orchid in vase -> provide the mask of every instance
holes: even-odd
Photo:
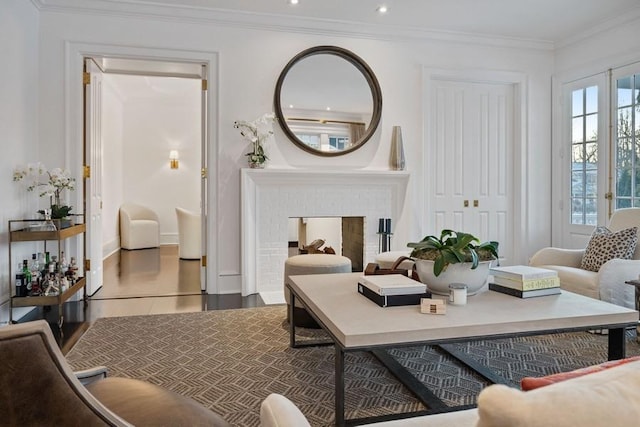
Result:
[[[48,196],[50,200],[51,219],[61,219],[67,217],[70,213],[73,207],[62,204],[61,195],[64,190],[75,190],[75,179],[71,177],[70,173],[67,169],[55,168],[51,170],[47,170],[43,164],[38,162],[30,164],[26,166],[18,166],[13,173],[13,181],[25,181],[27,191],[38,191],[40,197]],[[45,210],[39,210],[39,214],[45,214]]]
[[[252,121],[234,121],[234,128],[239,129],[241,135],[251,142],[251,151],[246,154],[251,167],[263,167],[268,158],[265,152],[263,144],[269,136],[273,135],[272,124],[275,119],[275,113],[267,113],[262,116]]]

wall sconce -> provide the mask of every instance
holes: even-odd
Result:
[[[178,169],[179,165],[178,156],[178,151],[176,150],[171,150],[169,156],[170,161],[170,165],[171,169]]]

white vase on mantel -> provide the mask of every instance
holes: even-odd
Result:
[[[390,166],[391,170],[405,170],[405,160],[402,137],[401,126],[393,126],[392,131],[392,137],[390,157]]]

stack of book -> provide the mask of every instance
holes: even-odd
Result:
[[[516,265],[517,266],[495,267],[491,268],[489,273],[493,275],[493,282],[489,282],[489,289],[495,291],[522,298],[526,298],[558,294],[560,293],[560,282],[556,271],[535,267]]]
[[[426,285],[401,274],[389,274],[387,275],[369,275],[360,277],[358,284],[358,292],[380,306],[384,307],[410,305],[419,305],[422,298],[431,298],[431,293],[427,291]]]

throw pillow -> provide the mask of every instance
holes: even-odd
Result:
[[[605,227],[597,227],[593,233],[585,251],[581,264],[581,268],[587,270],[597,272],[603,264],[612,259],[631,259],[634,253],[638,239],[637,232],[637,227],[633,227],[615,232],[612,232]]]
[[[521,389],[525,391],[531,390],[559,382],[597,372],[634,361],[640,361],[640,356],[633,357],[605,362],[601,364],[589,366],[584,368],[577,369],[569,372],[562,372],[542,377],[526,377],[521,380]]]
[[[526,392],[499,384],[492,385],[483,389],[478,398],[478,422],[475,427],[572,427],[637,426],[640,415],[640,360],[617,367]]]

